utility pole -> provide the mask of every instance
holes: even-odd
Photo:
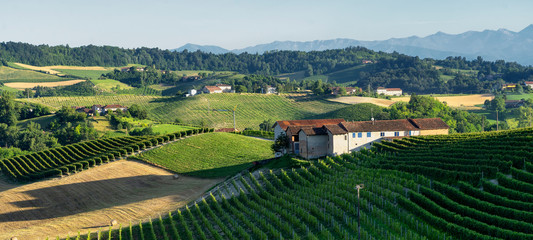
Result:
[[[360,198],[360,189],[364,188],[364,184],[358,184],[357,186],[356,184],[357,194],[358,201],[357,204],[357,209],[358,227],[358,238],[359,240],[361,239],[360,230]]]

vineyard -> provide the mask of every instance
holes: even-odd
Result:
[[[27,182],[44,178],[60,176],[81,171],[140,151],[144,149],[177,139],[181,137],[202,132],[213,131],[209,129],[195,129],[164,135],[144,137],[126,137],[106,138],[90,141],[82,142],[20,156],[0,160],[0,166],[4,174],[15,181]]]
[[[510,131],[442,136],[417,137],[391,142],[378,143],[373,149],[316,161],[307,168],[256,172],[238,175],[215,188],[205,197],[167,215],[136,224],[126,223],[121,226],[79,237],[77,239],[340,239],[356,239],[359,231],[362,239],[533,239],[533,166],[531,158],[533,144],[532,129]],[[358,201],[357,184],[364,184]],[[360,207],[360,231],[358,227],[358,202]],[[395,159],[402,163],[393,165],[389,162]]]
[[[252,166],[252,162],[267,159],[272,157],[272,152],[270,148],[272,142],[228,133],[211,133],[185,139],[166,145],[162,147],[141,153],[134,157],[144,161],[156,164],[172,171],[190,176],[217,178],[230,176]]]
[[[319,97],[311,97],[303,95],[281,95],[249,94],[228,94],[204,94],[186,98],[176,98],[153,96],[120,95],[112,96],[66,97],[47,97],[19,100],[39,103],[58,110],[62,105],[71,106],[90,106],[94,104],[118,104],[129,106],[136,104],[148,110],[150,119],[165,122],[173,122],[176,118],[185,123],[197,125],[204,125],[215,128],[233,127],[233,115],[232,110],[236,108],[236,124],[238,129],[250,128],[257,129],[259,124],[268,119],[276,120],[283,119],[301,119],[312,118],[346,106],[345,104],[330,102]]]

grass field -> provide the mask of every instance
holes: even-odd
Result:
[[[50,123],[56,119],[55,114],[49,114],[51,115],[47,115],[29,119],[23,120],[22,120],[17,123],[18,127],[22,128],[26,128],[27,126],[30,122],[34,122],[40,124],[41,128],[43,129],[47,128]]]
[[[272,142],[235,134],[225,133],[209,133],[191,137],[139,154],[137,158],[160,165],[168,169],[185,175],[212,178],[229,176],[237,173],[251,166],[253,161],[263,160],[272,157],[273,155],[270,149]]]
[[[100,229],[108,229],[110,221],[114,219],[125,227],[131,222],[136,222],[160,215],[165,215],[170,211],[183,206],[188,202],[195,199],[222,180],[219,179],[202,179],[183,176],[176,180],[172,178],[173,173],[141,162],[121,160],[57,179],[51,179],[23,185],[14,185],[0,180],[0,239],[10,239],[15,236],[19,239],[45,239],[49,236],[60,236],[63,240],[68,235],[72,236],[77,235],[79,230],[83,233]]]
[[[19,92],[22,90],[18,89],[5,86],[0,86],[0,91],[4,91],[13,92],[17,93],[15,92]]]
[[[8,67],[4,66],[0,66],[0,82],[6,83],[13,82],[53,82],[65,80],[71,80],[52,75],[38,72],[30,70],[25,70]]]
[[[26,99],[18,99],[18,100],[38,103],[49,106],[53,109],[59,109],[62,105],[69,106],[90,106],[94,104],[121,104],[127,106],[137,104],[146,109],[151,119],[164,122],[173,122],[177,118],[184,123],[198,125],[202,124],[216,128],[233,127],[233,118],[232,109],[237,105],[236,117],[237,129],[249,128],[258,129],[258,125],[262,122],[269,119],[275,120],[288,119],[308,119],[346,106],[346,104],[331,102],[322,98],[310,97],[302,94],[282,95],[246,94],[203,94],[187,98],[176,98],[153,96],[119,95],[113,96],[69,97],[49,97]],[[229,110],[231,111],[213,111],[214,109]]]
[[[111,91],[112,88],[116,88],[118,85],[120,88],[121,89],[132,89],[134,88],[130,86],[117,80],[109,79],[100,80],[92,79],[91,82],[95,84],[98,88],[103,89],[109,91]]]
[[[89,78],[90,80],[97,79],[103,74],[110,72],[112,70],[87,70],[69,69],[53,69],[59,71],[64,74],[70,75],[83,78]]]
[[[508,101],[509,100],[516,100],[527,99],[525,100],[533,98],[533,93],[528,93],[530,94],[507,94],[506,96]]]

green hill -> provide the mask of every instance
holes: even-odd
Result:
[[[101,234],[116,239],[132,236],[137,239],[357,239],[358,231],[363,239],[533,239],[533,148],[532,128],[509,131],[416,137],[407,138],[399,141],[376,143],[372,151],[362,151],[317,161],[306,168],[249,173],[230,180],[216,188],[203,198],[162,218],[131,227],[115,228],[109,233]]]
[[[331,82],[335,81],[336,83],[346,85],[350,85],[355,84],[359,80],[360,76],[359,74],[363,71],[369,71],[372,65],[358,65],[358,66],[346,68],[338,71],[332,72],[327,74],[310,76],[311,77],[305,77],[304,71],[297,72],[293,73],[281,74],[276,77],[283,79],[288,78],[292,80],[298,80],[296,81],[307,80],[315,80],[320,79],[325,82]]]
[[[178,98],[151,96],[121,95],[113,96],[69,97],[47,97],[18,100],[39,103],[58,110],[62,105],[71,106],[90,106],[94,104],[121,104],[127,106],[137,104],[148,110],[150,119],[165,122],[173,122],[176,118],[185,123],[211,126],[217,128],[233,127],[233,115],[232,111],[236,106],[236,124],[238,129],[250,128],[258,129],[259,124],[268,119],[276,120],[285,119],[302,119],[317,118],[317,115],[339,109],[348,105],[328,101],[321,97],[310,96],[298,94],[267,95],[263,94],[203,94],[187,98]]]
[[[27,70],[19,69],[14,68],[5,66],[0,66],[0,83],[19,82],[53,82],[58,81],[69,80],[69,79],[56,76],[57,75],[52,75],[31,70]]]
[[[154,163],[167,169],[186,175],[204,177],[224,177],[233,175],[251,166],[253,161],[259,161],[273,157],[273,152],[269,149],[272,142],[235,134],[227,133],[209,133],[191,137],[142,153],[135,157],[147,162]]]

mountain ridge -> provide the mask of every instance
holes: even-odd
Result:
[[[257,53],[261,54],[268,51],[279,50],[308,51],[319,51],[331,49],[340,49],[352,46],[362,46],[377,51],[392,52],[394,51],[423,58],[430,58],[441,59],[451,56],[461,56],[469,59],[473,59],[480,56],[487,60],[504,60],[510,62],[516,62],[526,65],[533,65],[533,59],[528,53],[533,52],[533,23],[523,29],[517,32],[502,28],[496,30],[468,31],[457,34],[450,34],[440,31],[424,37],[412,36],[401,38],[392,38],[385,40],[363,41],[346,38],[340,38],[324,40],[300,41],[276,41],[269,43],[260,44],[239,49],[228,50],[217,46],[188,44],[176,49],[171,49],[174,51],[182,51],[186,49],[189,51],[200,51],[218,54],[231,52],[237,54],[246,52],[251,53]]]

